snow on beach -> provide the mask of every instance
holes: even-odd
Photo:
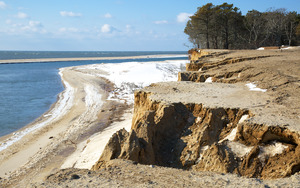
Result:
[[[259,88],[253,83],[247,83],[246,85],[249,89],[251,91],[257,91],[266,92],[267,90],[268,89],[263,89]]]
[[[134,100],[133,96],[134,90],[150,85],[152,83],[166,81],[176,81],[178,72],[183,68],[188,61],[186,60],[172,60],[174,61],[146,62],[132,62],[113,64],[98,64],[81,66],[74,69],[87,73],[91,70],[93,70],[91,74],[97,74],[97,76],[105,78],[115,84],[115,88],[107,99],[109,100],[116,100],[120,102],[125,102],[128,104],[132,104]],[[62,165],[61,168],[67,168],[71,167],[89,169],[94,165],[101,155],[106,144],[114,133],[124,127],[128,132],[130,130],[132,118],[132,108],[122,116],[122,121],[114,122],[108,127],[101,132],[95,134],[77,145],[77,150],[72,155],[68,157]]]
[[[114,83],[115,89],[110,95],[109,100],[116,100],[126,102],[132,104],[134,100],[133,95],[134,90],[145,87],[153,83],[165,81],[176,81],[179,70],[180,71],[185,67],[185,63],[188,63],[188,60],[169,60],[167,61],[139,62],[130,62],[114,64],[97,64],[91,65],[81,66],[76,69],[80,70],[91,69],[104,71],[102,72],[104,73],[98,74],[99,77],[103,77]]]

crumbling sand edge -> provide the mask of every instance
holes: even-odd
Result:
[[[292,109],[288,111],[295,115],[285,116],[280,112],[285,112],[291,107],[287,105],[282,105],[275,100],[274,92],[266,92],[268,89],[259,89],[247,80],[242,83],[231,84],[217,83],[167,82],[154,84],[135,93],[135,108],[132,129],[129,133],[121,129],[112,137],[103,154],[93,168],[95,170],[106,168],[106,164],[113,159],[123,159],[132,160],[138,163],[188,169],[194,165],[193,169],[218,171],[224,173],[232,172],[249,177],[261,177],[265,179],[285,177],[299,173],[300,160],[299,155],[299,118]],[[215,66],[211,66],[209,58],[194,62],[196,65],[207,62],[207,69],[215,68],[217,72],[221,66],[246,61],[258,60],[257,57],[241,58],[226,61],[214,61]],[[244,109],[250,112],[245,123],[240,122],[243,116],[231,117],[235,113]],[[292,71],[287,71],[285,75],[277,74],[286,83],[293,83],[290,90],[295,91],[293,84],[297,78],[284,80]],[[194,114],[185,109],[193,108],[188,106],[200,106],[196,110],[205,108],[199,115],[191,110]],[[275,72],[283,66],[287,68],[287,64],[277,64],[275,66]],[[299,62],[299,57],[295,56],[290,65]],[[237,148],[246,148],[250,148],[242,154]],[[232,124],[228,119],[237,119],[239,123]],[[201,162],[202,154],[206,157],[205,162]],[[279,61],[284,62],[284,53]],[[273,57],[280,56],[273,52]],[[260,58],[270,58],[268,55]],[[206,75],[199,69],[200,74]]]

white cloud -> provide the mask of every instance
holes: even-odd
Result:
[[[1,9],[5,9],[7,6],[5,2],[1,1],[0,2],[0,7]]]
[[[23,25],[25,26],[21,27],[21,30],[26,31],[41,33],[46,33],[46,31],[43,26],[41,22],[37,21],[29,21],[27,25]]]
[[[153,23],[158,24],[167,24],[169,22],[165,20],[158,20],[160,21],[156,21]]]
[[[182,23],[186,22],[191,18],[188,18],[194,14],[186,13],[181,13],[177,15],[177,22]]]
[[[26,13],[20,12],[15,16],[18,18],[23,19],[28,18],[28,15]]]
[[[103,16],[106,18],[112,18],[112,15],[109,13],[108,13]]]
[[[129,32],[132,28],[132,26],[128,24],[126,26],[126,32]]]
[[[79,32],[79,29],[77,28],[72,27],[68,28],[64,27],[62,28],[61,29],[60,27],[59,32],[63,33],[64,32],[69,32],[67,33],[71,32],[74,33]]]
[[[42,27],[44,26],[40,23],[42,22],[36,21],[29,21],[29,25],[33,27]]]
[[[101,32],[104,33],[110,33],[112,31],[112,27],[108,24],[104,24],[101,28]]]
[[[68,17],[80,17],[83,15],[81,13],[77,13],[65,11],[61,11],[60,14],[61,16]]]
[[[133,27],[131,25],[127,24],[126,27],[126,29],[131,29]]]
[[[8,19],[6,20],[6,24],[12,24],[12,20]]]

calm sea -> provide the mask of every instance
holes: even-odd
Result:
[[[42,63],[9,64],[0,64],[0,136],[2,136],[13,132],[23,127],[33,121],[47,111],[56,100],[59,93],[63,91],[63,86],[59,75],[58,74],[58,69],[63,67],[83,65],[99,63],[116,63],[136,61],[140,62],[155,61],[161,61],[170,59],[177,60],[187,59],[187,57],[178,57],[176,58],[161,58],[117,60],[85,61],[77,61]],[[112,57],[146,55],[177,54],[185,55],[187,53],[182,51],[176,52],[100,52],[64,52],[14,51],[0,51],[0,59],[26,59],[47,58],[82,57]]]

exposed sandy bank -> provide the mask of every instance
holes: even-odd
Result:
[[[164,101],[168,103],[178,103],[180,102],[184,104],[202,104],[206,108],[237,108],[250,110],[255,116],[249,119],[252,123],[264,124],[271,126],[275,126],[279,125],[284,126],[288,125],[290,130],[300,132],[299,122],[300,122],[299,116],[296,115],[292,117],[287,118],[279,112],[288,112],[292,113],[295,111],[286,106],[276,104],[269,102],[275,99],[268,92],[264,92],[258,89],[254,90],[241,83],[237,84],[211,83],[176,82],[163,82],[154,84],[153,87],[146,87],[143,91],[151,93],[151,99],[155,101]]]
[[[108,127],[103,130],[103,131],[96,133],[90,137],[86,140],[78,144],[75,152],[67,158],[61,166],[62,169],[68,168],[91,169],[92,167],[97,161],[100,157],[103,151],[105,146],[113,134],[117,131],[123,128],[124,128],[128,131],[130,131],[132,118],[132,110],[131,108],[120,118],[121,119],[114,122]]]

